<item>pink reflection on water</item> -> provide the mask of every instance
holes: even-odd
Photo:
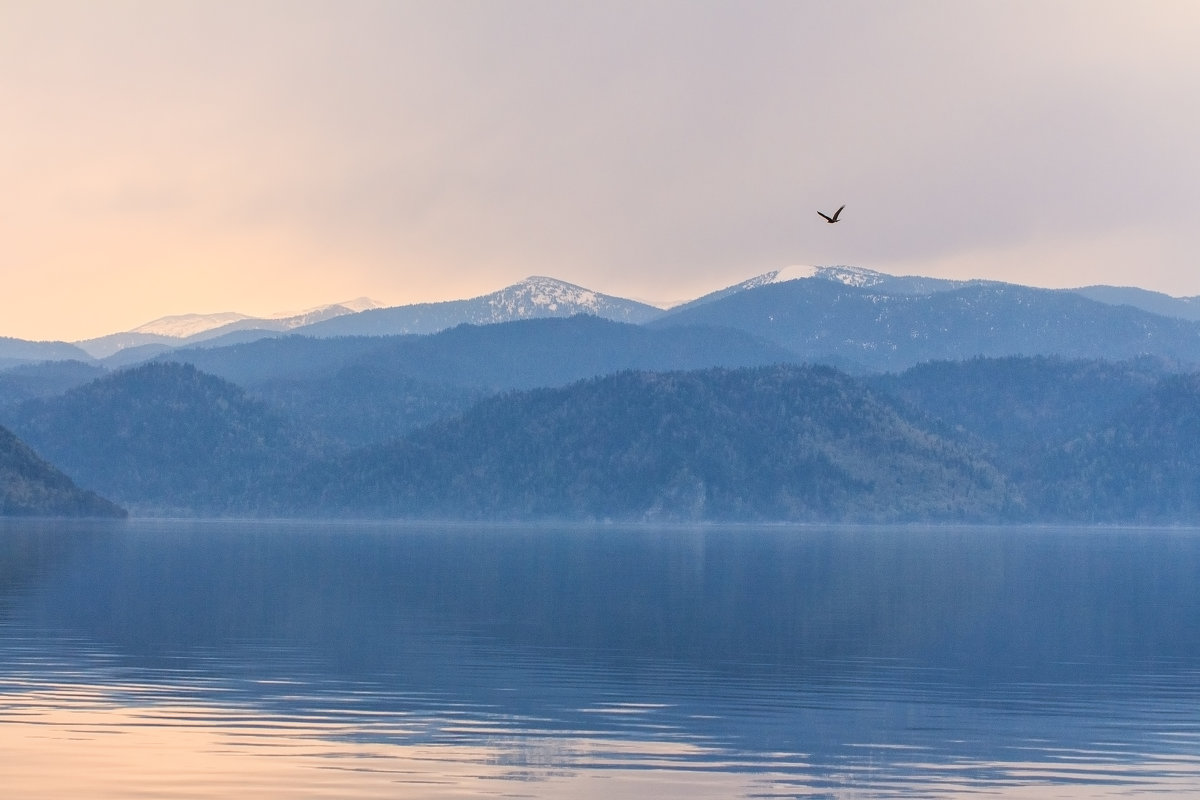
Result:
[[[0,706],[0,780],[6,800],[169,798],[472,798],[492,796],[567,798],[635,797],[724,798],[746,794],[765,777],[686,769],[681,760],[698,755],[695,745],[566,737],[481,736],[479,745],[362,741],[360,725],[253,717],[246,709],[204,703],[121,705],[108,700],[111,687],[48,685],[3,696]],[[406,733],[404,718],[373,722],[373,732]],[[582,762],[604,765],[590,769],[570,766]]]

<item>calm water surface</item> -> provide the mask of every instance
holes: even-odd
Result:
[[[717,798],[1200,797],[1200,532],[1148,530],[488,527],[169,522],[80,523],[0,522],[0,783],[3,798]]]

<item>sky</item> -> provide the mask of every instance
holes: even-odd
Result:
[[[389,305],[475,297],[536,274],[555,277],[602,292],[666,306],[789,265],[850,264],[896,274],[995,279],[1038,286],[1135,285],[1179,296],[1200,296],[1200,4],[1191,0],[837,0],[387,0],[78,0],[0,0],[0,336],[71,341],[122,331],[164,315],[231,311],[264,316],[365,296]],[[846,204],[836,226],[817,217]]]

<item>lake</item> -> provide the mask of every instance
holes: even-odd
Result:
[[[1200,795],[1200,531],[966,528],[489,526],[138,520],[111,522],[0,521],[0,783],[6,800],[33,798],[953,798],[1060,798]]]

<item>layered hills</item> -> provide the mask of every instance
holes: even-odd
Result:
[[[232,506],[235,501],[247,507],[258,483],[276,472],[290,469],[320,453],[312,436],[263,404],[248,398],[241,388],[183,364],[148,364],[101,378],[55,397],[35,399],[23,404],[13,420],[23,440],[81,483],[136,510],[158,513],[194,513]]]
[[[309,468],[292,483],[281,508],[302,508],[309,514],[345,513],[390,516],[655,520],[818,520],[992,519],[1005,513],[1011,500],[1005,477],[968,450],[913,425],[863,385],[828,367],[780,366],[748,369],[658,373],[624,372],[567,386],[498,396],[480,403],[462,415],[426,428],[402,440]]]
[[[1055,291],[991,282],[893,276],[842,267],[769,272],[665,312],[541,277],[472,301],[354,312],[286,330],[240,329],[183,345],[128,348],[101,362],[65,343],[0,342],[0,423],[75,481],[142,513],[390,516],[417,517],[728,520],[1200,522],[1198,451],[1195,374],[1200,370],[1200,323],[1185,318],[1191,300],[1115,289],[1106,303],[1086,296],[1094,291]]]
[[[895,276],[855,267],[800,267],[769,271],[667,310],[538,275],[477,298],[383,308],[364,298],[273,318],[256,318],[234,313],[168,316],[128,331],[73,344],[0,339],[0,368],[49,360],[97,361],[113,368],[136,364],[184,347],[221,347],[291,334],[314,338],[436,333],[462,324],[489,325],[518,320],[586,314],[614,321],[662,326],[701,325],[736,329],[788,348],[793,359],[818,359],[859,371],[901,369],[924,360],[1034,354],[1120,358],[1146,354],[1200,363],[1198,298],[1177,298],[1130,287],[1091,286],[1073,290],[1048,290],[989,281]]]
[[[376,308],[380,305],[367,297],[265,318],[233,312],[173,315],[153,320],[128,331],[79,342],[78,346],[95,358],[102,359],[127,350],[138,350],[150,354],[207,341],[235,336],[239,333],[254,332],[254,338],[273,333],[293,330],[342,316]]]
[[[383,390],[323,408],[337,423],[312,424],[312,408],[304,412],[183,364],[151,364],[109,375],[58,396],[30,399],[7,413],[7,423],[81,482],[143,513],[503,519],[1172,522],[1200,520],[1196,486],[1200,486],[1200,394],[1195,375],[1158,360],[1122,362],[1012,357],[919,365],[900,374],[857,378],[829,367],[782,364],[678,371],[623,370],[548,388],[503,389],[459,396],[422,424],[379,423],[393,411]],[[431,398],[426,383],[412,379],[409,398]],[[350,373],[343,390],[351,397],[361,377]],[[442,385],[443,392],[470,390]]]
[[[493,293],[470,299],[376,309],[307,326],[304,333],[313,336],[384,335],[433,333],[462,324],[485,325],[531,318],[564,317],[585,314],[620,322],[641,323],[659,316],[663,311],[651,305],[603,294],[552,278],[534,276]]]

